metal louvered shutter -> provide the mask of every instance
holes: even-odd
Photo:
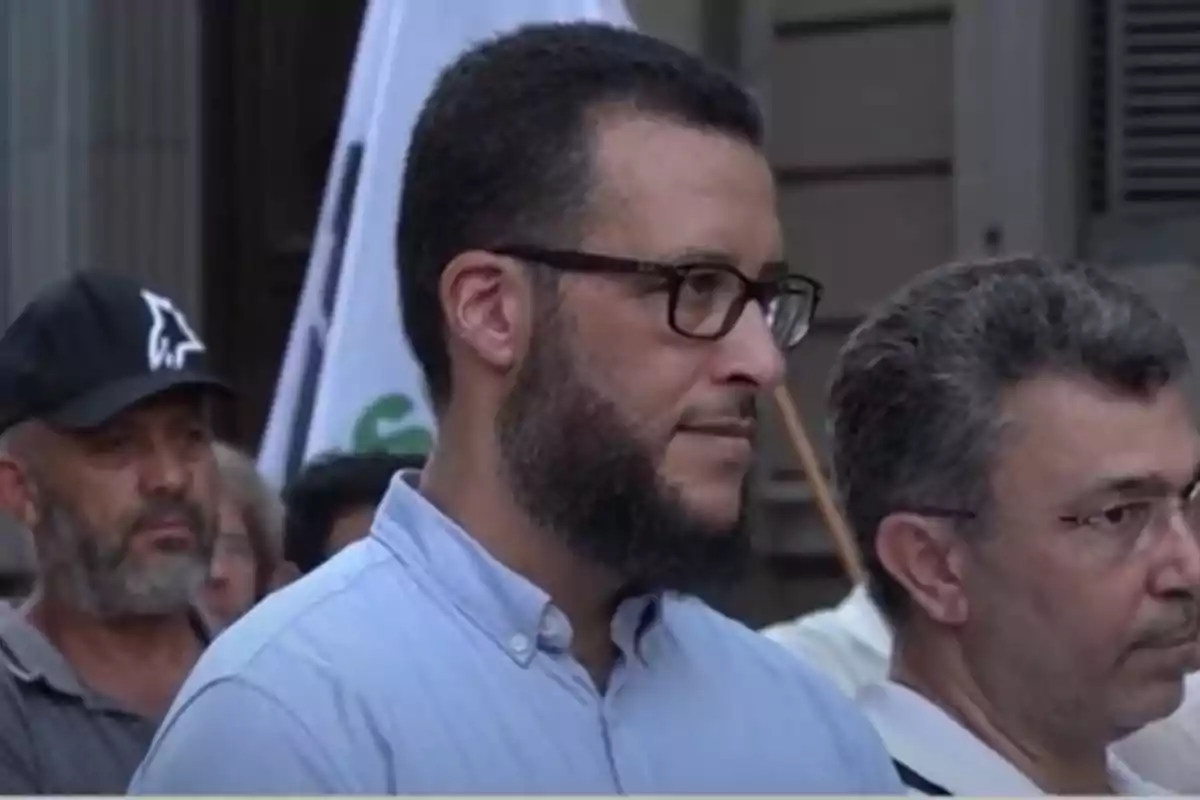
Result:
[[[1110,213],[1196,210],[1200,205],[1200,0],[1091,0],[1092,24],[1090,39],[1092,69],[1090,154],[1092,167],[1104,166],[1103,176],[1094,174],[1091,186],[1093,210]]]

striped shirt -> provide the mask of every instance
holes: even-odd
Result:
[[[904,792],[881,742],[867,721],[830,682],[777,646],[692,598],[632,598],[619,607],[611,630],[621,656],[603,693],[570,653],[570,624],[539,588],[494,560],[469,536],[400,479],[394,481],[365,540],[350,547],[308,577],[271,597],[218,638],[187,681],[132,782],[133,794],[565,794],[804,793],[900,794]]]

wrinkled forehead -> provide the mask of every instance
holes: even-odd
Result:
[[[592,247],[637,257],[681,259],[693,253],[714,261],[716,257],[754,276],[765,264],[782,259],[782,241],[773,176],[765,156],[751,144],[726,133],[692,127],[667,119],[621,114],[600,119],[593,140],[593,173],[595,185],[587,243]]]

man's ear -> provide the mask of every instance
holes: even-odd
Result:
[[[530,284],[519,261],[484,251],[473,250],[460,253],[445,267],[439,285],[439,298],[443,309],[450,340],[476,360],[499,372],[506,372],[521,361],[528,347],[532,328],[533,297]]]
[[[0,453],[0,510],[7,514],[30,530],[34,530],[39,522],[37,488],[26,466],[18,459],[8,453]]]
[[[959,625],[966,621],[968,613],[967,596],[963,589],[962,544],[946,520],[905,512],[898,512],[885,517],[878,529],[875,546],[877,557],[886,571],[905,588],[912,602],[921,607],[927,616],[944,625]]]

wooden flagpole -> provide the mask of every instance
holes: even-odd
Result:
[[[839,509],[824,475],[819,459],[802,423],[790,393],[785,385],[780,384],[773,393],[785,427],[809,483],[813,490],[818,506],[830,533],[836,553],[847,574],[856,585],[864,582],[866,577],[861,555],[849,526]]]

